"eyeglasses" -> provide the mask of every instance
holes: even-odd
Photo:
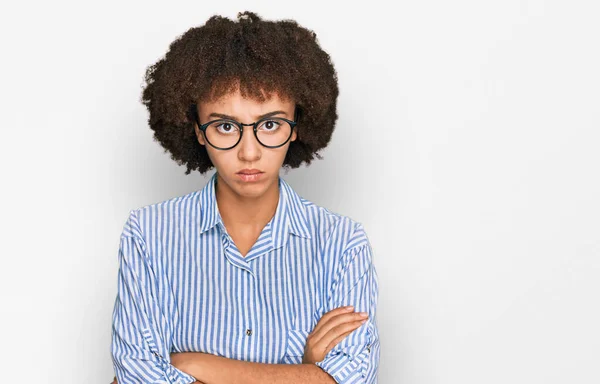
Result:
[[[279,117],[267,117],[259,120],[253,123],[246,124],[230,119],[220,119],[210,121],[204,124],[200,124],[195,103],[193,106],[193,115],[195,120],[209,145],[220,150],[226,150],[234,148],[241,140],[244,130],[244,126],[252,126],[254,134],[258,142],[265,147],[270,148],[277,148],[286,144],[291,138],[293,129],[297,124],[299,110],[297,107],[295,111],[294,121]]]

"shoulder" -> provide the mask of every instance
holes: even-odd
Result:
[[[147,236],[158,232],[166,225],[171,226],[189,222],[199,215],[199,190],[186,194],[136,208],[130,210],[122,231],[122,236],[133,236],[144,240]]]
[[[326,286],[333,286],[339,285],[340,289],[351,289],[345,285],[353,285],[370,271],[374,271],[374,254],[366,230],[362,223],[348,216],[303,199],[303,203],[311,223],[311,232],[317,232],[316,238],[320,263],[325,273]]]
[[[335,253],[346,253],[362,247],[369,246],[369,240],[365,229],[362,223],[348,216],[319,205],[312,202],[304,198],[300,198],[306,213],[311,231],[319,237],[323,245],[331,251],[335,248]]]

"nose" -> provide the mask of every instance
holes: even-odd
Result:
[[[237,147],[238,147],[238,157],[241,161],[248,162],[252,162],[260,159],[261,155],[262,146],[258,141],[254,134],[252,126],[244,126],[243,134],[240,142]]]

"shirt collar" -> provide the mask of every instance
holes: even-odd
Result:
[[[273,244],[277,247],[281,246],[286,242],[288,233],[292,233],[298,236],[306,238],[311,238],[309,229],[307,216],[302,199],[285,180],[279,176],[279,202],[274,217],[270,222],[271,226]],[[200,190],[199,197],[200,210],[199,221],[200,235],[217,225],[223,230],[224,227],[216,200],[216,193],[215,188],[217,181],[217,173],[215,172],[203,189]]]

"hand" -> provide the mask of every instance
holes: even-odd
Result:
[[[118,384],[116,376],[115,375],[113,382],[110,384]],[[205,384],[199,381],[197,381],[193,384]]]
[[[359,313],[353,311],[353,307],[339,307],[325,314],[319,321],[313,330],[308,336],[306,344],[302,364],[312,364],[322,361],[330,350],[352,332],[363,324],[368,318],[368,314],[363,312]]]
[[[171,364],[177,368],[187,373],[189,369],[187,365],[190,361],[189,358],[191,354],[183,352],[181,353],[171,353],[170,356]],[[116,376],[111,384],[118,384]],[[197,381],[193,384],[205,384],[201,381]]]

